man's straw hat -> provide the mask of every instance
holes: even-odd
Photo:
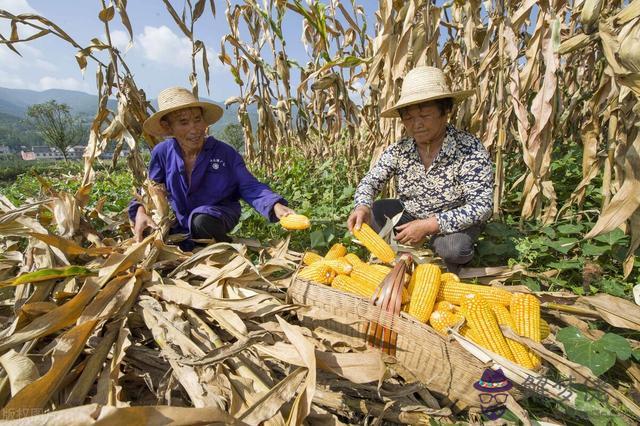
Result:
[[[399,109],[404,107],[438,99],[451,98],[455,101],[459,101],[473,94],[475,90],[451,91],[446,81],[445,74],[439,68],[428,66],[421,66],[413,69],[406,74],[402,86],[401,94],[400,98],[394,106],[387,109],[381,113],[381,117],[390,118],[399,117]]]
[[[201,102],[193,95],[191,91],[181,87],[171,87],[160,92],[158,96],[158,111],[152,115],[144,122],[143,127],[146,132],[155,136],[166,136],[166,132],[161,125],[160,120],[167,114],[176,110],[194,107],[201,107],[204,120],[209,126],[219,120],[223,114],[222,108],[210,102]]]

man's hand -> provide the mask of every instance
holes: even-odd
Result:
[[[353,232],[353,229],[359,230],[362,223],[370,223],[371,217],[371,210],[368,206],[362,205],[357,206],[350,215],[347,221],[347,224],[349,231]]]
[[[274,213],[277,218],[280,219],[285,216],[296,213],[294,210],[280,203],[276,203],[273,208]]]
[[[399,243],[407,245],[418,245],[424,242],[424,241],[427,236],[435,234],[439,232],[439,225],[434,215],[426,219],[418,219],[395,227],[395,229],[401,231],[396,234],[395,238]]]
[[[136,242],[141,242],[144,238],[144,232],[146,228],[158,229],[157,224],[153,220],[146,212],[143,206],[140,206],[137,211],[135,220],[134,229],[134,234]]]

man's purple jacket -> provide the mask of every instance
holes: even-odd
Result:
[[[178,142],[173,138],[167,139],[155,146],[151,154],[148,177],[152,181],[165,184],[170,204],[178,221],[171,230],[172,233],[189,233],[193,215],[198,214],[207,214],[222,220],[229,231],[238,223],[241,211],[239,199],[243,199],[272,223],[278,220],[273,211],[273,206],[278,202],[287,205],[287,201],[253,176],[246,167],[243,159],[232,147],[208,135],[201,151],[196,160],[192,173],[190,187],[187,180],[184,161]],[[137,210],[140,204],[134,200],[129,204],[128,213],[131,220],[135,221]]]

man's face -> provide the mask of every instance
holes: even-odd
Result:
[[[189,149],[200,148],[206,135],[207,125],[203,117],[201,108],[196,107],[174,111],[166,115],[161,122],[164,129],[177,140],[181,147]]]

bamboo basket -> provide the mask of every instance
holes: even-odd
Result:
[[[327,315],[317,318],[303,312],[298,314],[303,325],[311,329],[322,327],[333,331],[342,335],[348,343],[356,347],[366,345],[366,330],[368,321],[374,321],[398,333],[395,357],[399,363],[411,373],[435,395],[457,410],[463,410],[470,407],[480,407],[478,392],[472,385],[481,378],[486,365],[466,351],[458,342],[441,335],[427,325],[419,322],[403,312],[398,316],[394,316],[373,305],[366,299],[339,291],[327,286],[295,278],[288,290],[288,294],[294,303],[305,305],[321,309]],[[514,386],[509,393],[517,400],[523,397]]]

